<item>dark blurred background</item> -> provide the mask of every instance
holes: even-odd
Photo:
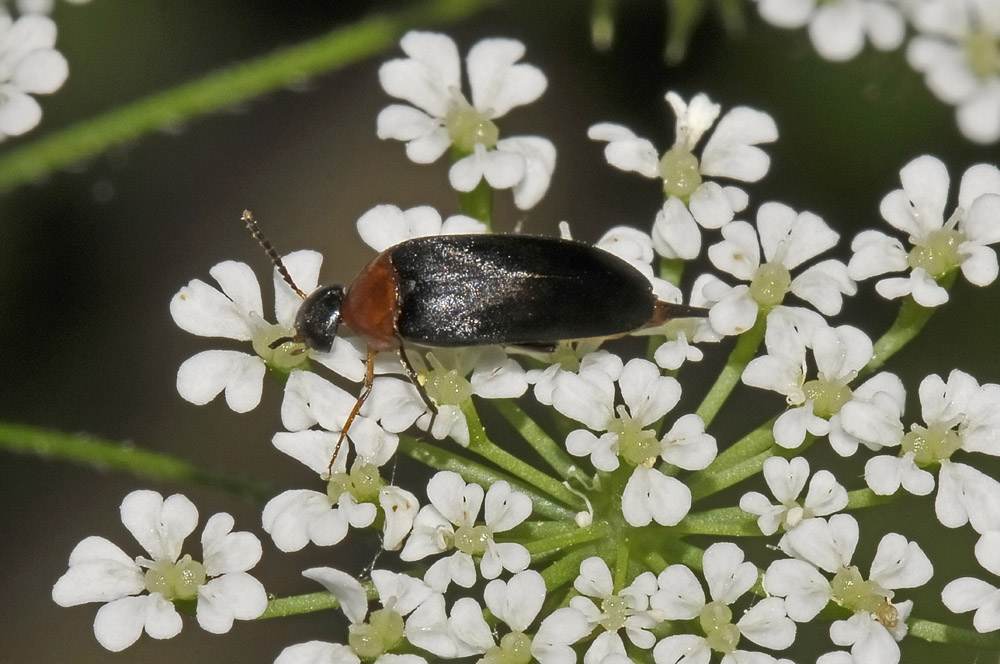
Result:
[[[178,330],[168,314],[168,300],[179,288],[223,259],[245,260],[264,278],[265,310],[270,306],[269,265],[238,219],[244,207],[254,211],[281,252],[308,247],[325,253],[324,281],[348,281],[372,255],[353,230],[356,218],[376,204],[435,205],[445,216],[458,210],[442,163],[420,167],[406,160],[401,143],[380,141],[375,134],[375,115],[390,101],[377,84],[378,63],[400,53],[393,52],[129,144],[0,198],[0,418],[97,436],[268,479],[284,489],[312,481],[308,470],[273,450],[269,435],[279,429],[280,388],[267,383],[262,408],[236,416],[220,403],[198,408],[179,399],[174,388],[176,369],[185,358],[214,344]],[[500,122],[502,135],[537,134],[551,138],[560,152],[551,191],[537,208],[521,214],[499,193],[498,231],[522,222],[525,233],[554,234],[559,220],[569,220],[577,238],[593,241],[610,225],[631,224],[648,230],[661,197],[657,184],[610,168],[585,129],[598,120],[621,122],[665,149],[672,141],[674,118],[662,96],[673,89],[687,98],[702,90],[725,108],[745,104],[772,113],[781,132],[766,180],[750,188],[752,209],[769,199],[818,213],[842,233],[842,253],[859,228],[879,225],[878,200],[898,183],[898,168],[920,153],[944,158],[956,182],[967,165],[999,158],[997,146],[973,146],[957,133],[951,109],[934,100],[900,53],[866,53],[846,65],[820,61],[802,31],[781,31],[761,23],[750,7],[745,34],[729,36],[711,15],[696,32],[686,61],[672,68],[662,62],[667,19],[662,1],[622,2],[614,48],[602,54],[590,46],[586,2],[507,2],[443,30],[455,37],[462,53],[483,36],[512,36],[527,43],[526,61],[544,69],[550,86],[539,102],[512,112]],[[265,556],[256,573],[279,596],[318,590],[298,573],[312,564],[363,567],[347,547],[279,555],[259,528],[259,507],[213,490],[170,485],[41,459],[4,454],[0,473],[3,588],[8,609],[0,625],[3,659],[10,662],[270,662],[286,644],[331,636],[332,613],[236,627],[227,636],[209,636],[189,621],[180,637],[161,643],[145,637],[122,654],[107,653],[92,638],[93,605],[62,610],[49,595],[76,542],[97,533],[138,554],[117,516],[121,498],[136,487],[187,493],[206,516],[225,509],[264,540]],[[0,144],[0,153],[52,131],[212,71],[318,35],[377,10],[406,3],[151,2],[119,3],[100,0],[86,6],[57,6],[58,45],[70,62],[70,78],[59,93],[41,98],[44,121],[32,134]],[[985,382],[1000,378],[996,349],[998,286],[979,291],[960,283],[946,312],[890,364],[914,394],[920,377],[961,367]],[[890,524],[933,548],[932,499],[902,501]],[[870,284],[842,316],[876,337],[890,322],[896,308],[870,297]],[[752,395],[736,397],[713,429],[723,441],[758,423],[739,407],[780,406],[781,397]],[[973,537],[964,529],[948,535],[942,565],[971,561]],[[862,518],[861,568],[866,571],[878,538],[888,527]],[[904,661],[931,661],[939,650],[908,643]],[[958,574],[939,565],[929,595]],[[862,486],[860,461],[842,479],[852,489]],[[704,381],[723,356],[722,350],[710,350]],[[197,534],[188,543],[198,553]]]

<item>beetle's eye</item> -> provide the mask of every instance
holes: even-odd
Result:
[[[344,289],[339,285],[319,287],[305,299],[300,307],[295,320],[295,327],[297,335],[310,349],[320,352],[330,352],[336,336],[340,322],[340,306],[344,296]]]

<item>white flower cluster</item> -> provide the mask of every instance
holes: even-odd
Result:
[[[906,56],[910,66],[924,75],[927,86],[940,100],[955,106],[958,127],[965,137],[979,143],[993,143],[1000,139],[1000,6],[992,0],[835,0],[827,2],[812,0],[756,0],[760,15],[769,23],[782,28],[807,28],[812,43],[821,57],[834,61],[847,61],[859,55],[868,40],[876,49],[887,51],[901,47],[910,27],[914,32],[907,45]]]
[[[15,20],[0,8],[0,140],[26,133],[39,124],[42,113],[41,107],[32,95],[53,93],[62,86],[68,75],[68,65],[65,57],[54,48],[57,31],[55,23],[46,16],[33,13],[26,14]]]
[[[302,250],[282,257],[288,276],[274,270],[275,323],[266,321],[261,291],[249,265],[229,261],[211,268],[218,288],[196,279],[180,290],[169,305],[176,324],[190,333],[250,344],[250,350],[204,350],[181,364],[176,389],[189,401],[202,405],[222,394],[232,410],[245,413],[261,403],[266,374],[282,381],[281,424],[272,444],[316,473],[308,487],[285,490],[263,506],[262,526],[280,552],[339,544],[354,529],[377,529],[383,551],[398,551],[400,573],[376,568],[369,573],[380,608],[370,607],[371,592],[345,571],[324,567],[303,572],[335,596],[350,625],[346,638],[290,645],[275,660],[281,664],[380,662],[418,664],[431,658],[475,658],[488,664],[629,662],[684,663],[786,663],[800,623],[815,622],[827,606],[837,607],[823,664],[899,661],[915,605],[896,593],[928,584],[934,566],[918,544],[893,531],[882,536],[865,575],[854,560],[862,528],[845,510],[876,496],[936,493],[936,515],[944,527],[970,526],[982,536],[975,553],[985,569],[1000,574],[1000,483],[966,462],[965,452],[1000,455],[1000,388],[956,370],[946,379],[929,375],[919,386],[922,424],[906,424],[903,380],[880,368],[885,350],[857,326],[830,324],[862,280],[893,272],[874,287],[885,298],[922,311],[947,303],[949,285],[959,272],[978,287],[993,283],[999,270],[992,245],[1000,238],[1000,169],[983,163],[966,170],[952,205],[947,170],[935,157],[920,156],[901,170],[902,188],[884,196],[880,213],[911,244],[877,230],[857,235],[849,262],[823,257],[841,238],[819,215],[767,201],[749,216],[749,194],[713,178],[752,183],[767,174],[770,158],[758,145],[776,140],[777,128],[768,114],[741,106],[726,113],[702,93],[686,102],[673,91],[665,96],[677,117],[675,142],[664,155],[623,126],[603,123],[590,127],[612,165],[662,181],[665,203],[648,219],[651,232],[615,227],[597,243],[646,275],[662,305],[681,301],[680,288],[654,275],[654,259],[673,267],[704,252],[718,273],[694,277],[690,304],[708,309],[705,316],[651,327],[650,359],[623,360],[592,338],[561,343],[555,348],[405,348],[415,383],[393,375],[403,371],[398,357],[369,350],[361,338],[344,335],[322,354],[294,339],[299,302],[319,283],[320,255]],[[246,573],[260,558],[260,543],[223,514],[210,518],[203,537],[204,561],[181,555],[182,541],[195,527],[198,512],[184,497],[135,492],[122,505],[122,520],[150,556],[133,559],[101,537],[81,541],[52,595],[62,606],[103,600],[94,628],[102,645],[120,651],[143,633],[165,639],[181,631],[177,607],[194,607],[199,624],[213,632],[227,631],[235,618],[256,618],[266,609],[263,588]],[[430,163],[452,147],[451,183],[458,191],[513,187],[516,204],[529,208],[545,190],[555,157],[534,162],[525,138],[499,140],[492,120],[542,94],[546,78],[520,61],[525,47],[511,40],[490,39],[473,46],[467,60],[472,103],[461,92],[457,47],[443,35],[410,32],[401,42],[408,59],[390,61],[379,72],[384,88],[414,106],[390,105],[379,117],[379,136],[405,139],[411,159]],[[691,344],[740,337],[716,388],[725,396],[739,383],[784,395],[787,408],[723,452],[708,430],[721,405],[707,398],[695,413],[685,412],[677,369],[703,355]],[[417,237],[487,232],[484,223],[460,214],[445,219],[433,208],[379,205],[358,219],[358,233],[378,253]],[[964,577],[947,585],[941,599],[954,612],[975,611],[974,626],[981,631],[1000,629],[1000,594],[986,582]],[[805,450],[824,436],[843,458],[871,450],[863,471],[867,490],[850,494],[830,469],[811,473]],[[476,408],[487,403],[553,468],[554,476],[492,444]],[[418,498],[382,471],[401,450],[437,469]],[[744,492],[739,509],[693,511],[698,500],[760,472],[776,501],[757,491]],[[756,565],[738,545],[725,540],[697,550],[685,535],[773,536],[772,556]],[[553,411],[557,441],[510,400],[528,395]],[[320,374],[327,370],[356,383],[373,370],[377,376],[364,402]],[[443,450],[406,437],[413,428],[461,447]]]

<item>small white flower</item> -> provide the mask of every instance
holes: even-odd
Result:
[[[341,429],[357,399],[312,372],[296,371],[288,378],[282,409],[283,424],[293,431],[276,433],[272,441],[276,448],[306,465],[329,483],[325,493],[308,490],[289,490],[269,501],[263,512],[264,528],[282,551],[297,551],[310,542],[323,546],[335,545],[346,536],[348,527],[362,528],[371,525],[381,507],[384,518],[384,546],[388,549],[397,549],[413,524],[418,505],[416,497],[408,491],[386,484],[378,469],[394,457],[399,438],[378,424],[375,419],[389,420],[390,416],[380,417],[379,406],[385,407],[394,385],[416,393],[410,384],[388,377],[377,378],[373,393],[377,390],[383,401],[369,400],[352,424],[348,438],[354,451],[354,459],[349,473],[345,467],[349,452],[347,443],[337,450]],[[422,408],[407,420],[393,423],[407,428]],[[318,424],[323,430],[309,428]]]
[[[228,407],[237,412],[246,412],[256,407],[260,401],[263,378],[268,367],[284,373],[303,367],[312,359],[353,381],[360,381],[364,375],[363,350],[342,338],[336,339],[330,353],[319,353],[295,344],[285,344],[273,349],[268,345],[280,338],[295,335],[294,321],[302,300],[275,271],[274,275],[276,324],[268,323],[264,318],[260,289],[252,269],[244,263],[228,261],[213,266],[210,273],[220,286],[221,291],[198,279],[193,280],[173,297],[170,304],[171,316],[180,328],[195,335],[251,342],[254,355],[232,350],[211,350],[201,352],[185,361],[178,370],[177,387],[179,394],[189,402],[199,405],[208,403],[224,390]],[[299,251],[284,257],[283,261],[299,288],[307,293],[316,287],[322,258],[317,252]]]
[[[928,582],[933,573],[933,565],[917,544],[896,533],[888,533],[880,540],[867,580],[851,562],[859,539],[858,523],[851,515],[837,514],[826,520],[818,518],[808,519],[784,536],[780,545],[785,552],[796,557],[772,562],[764,576],[763,585],[768,594],[785,598],[788,615],[798,622],[809,622],[831,601],[854,613],[849,619],[836,621],[830,627],[831,640],[839,646],[849,646],[856,661],[874,661],[896,664],[899,660],[898,643],[907,633],[906,621],[912,608],[912,601],[893,602],[895,589],[920,587]],[[822,572],[833,575],[829,580]]]
[[[532,647],[532,638],[524,633],[536,619],[546,595],[545,584],[540,574],[531,569],[515,574],[509,581],[493,580],[486,586],[483,595],[486,606],[492,614],[510,629],[501,637],[485,621],[482,608],[476,600],[467,597],[457,600],[453,605],[450,617],[444,616],[444,603],[436,599],[417,610],[407,622],[406,633],[412,644],[443,657],[455,656],[459,653],[470,654],[485,654],[486,661],[503,661],[510,658],[517,659]]]
[[[643,572],[627,587],[615,593],[611,573],[605,561],[598,557],[590,557],[580,564],[580,574],[574,582],[574,588],[581,594],[570,599],[570,606],[584,615],[592,628],[599,627],[603,629],[588,648],[583,661],[587,663],[604,661],[606,657],[615,654],[625,655],[625,644],[619,633],[623,629],[631,642],[639,648],[648,649],[656,642],[651,630],[661,621],[649,609],[649,596],[656,591],[656,577],[650,572]]]
[[[943,525],[953,528],[969,523],[979,534],[1000,528],[1000,483],[969,465],[954,461],[952,457],[958,450],[975,451],[995,456],[1000,455],[1000,386],[989,384],[980,386],[974,377],[954,369],[946,382],[936,375],[927,376],[921,383],[919,391],[922,415],[925,425],[912,424],[907,432],[902,422],[904,393],[877,392],[870,401],[853,401],[843,406],[841,423],[847,433],[872,448],[900,446],[899,456],[882,455],[871,458],[866,464],[865,479],[871,489],[881,495],[891,495],[901,488],[917,495],[928,495],[934,488],[934,476],[928,469],[938,468],[938,491],[935,502],[936,516]]]
[[[891,445],[896,443],[895,428],[892,422],[900,419],[905,402],[905,389],[900,379],[894,374],[887,372],[880,372],[852,391],[850,403],[859,404],[850,408],[848,412],[856,408],[871,408],[874,401],[878,404],[869,411],[867,416],[882,417],[883,432],[878,435],[879,440]],[[846,404],[830,419],[829,440],[834,451],[845,457],[853,455],[861,443],[876,452],[886,445],[877,441],[862,440],[845,431],[843,414]]]
[[[911,20],[918,33],[910,41],[907,52],[907,60],[913,68],[924,74],[927,86],[942,101],[956,106],[956,116],[959,129],[968,139],[981,143],[991,143],[1000,139],[1000,66],[996,54],[1000,38],[1000,12],[995,3],[960,0],[921,0],[912,3]]]
[[[695,95],[688,104],[675,92],[667,92],[666,99],[677,116],[674,145],[661,157],[651,142],[637,136],[624,126],[611,123],[601,123],[589,127],[588,136],[595,140],[606,141],[605,156],[612,166],[662,180],[666,200],[654,223],[653,240],[657,252],[668,258],[694,259],[700,252],[701,238],[698,227],[717,228],[732,220],[735,213],[745,208],[748,199],[744,191],[734,186],[723,187],[713,181],[703,181],[702,176],[719,177],[754,183],[765,175],[769,167],[769,156],[756,145],[777,140],[777,128],[772,118],[765,113],[745,107],[733,108],[716,123],[722,108],[703,94]],[[703,147],[700,159],[693,154],[695,147],[714,124],[716,128]]]
[[[598,435],[584,428],[571,432],[566,439],[567,451],[576,456],[589,456],[597,470],[608,472],[617,469],[622,459],[635,467],[622,494],[623,515],[630,526],[644,526],[654,520],[661,525],[676,525],[689,511],[691,498],[690,489],[676,478],[667,476],[652,466],[658,458],[688,470],[697,470],[707,467],[716,456],[716,440],[704,432],[704,422],[696,415],[687,415],[678,419],[662,439],[649,426],[663,418],[679,402],[680,385],[673,377],[661,376],[657,366],[642,359],[633,359],[624,367],[617,382],[624,404],[615,406],[615,381],[605,372],[598,370],[559,373],[551,396],[553,408],[603,434]]]
[[[948,609],[956,613],[974,611],[973,624],[976,630],[981,633],[1000,630],[1000,589],[984,581],[970,577],[964,577],[952,581],[946,585],[942,592],[942,601]],[[1000,575],[1000,531],[991,531],[982,535],[976,545],[975,554],[978,561],[983,568],[995,575]]]
[[[449,617],[443,593],[435,593],[415,610],[406,622],[405,635],[410,643],[441,658],[450,659],[466,657],[481,654],[492,645],[492,637],[489,627],[475,619],[473,615],[477,613],[481,616],[482,609],[474,599],[466,597],[455,601]]]
[[[768,314],[765,341],[767,354],[750,360],[742,375],[742,381],[748,385],[785,394],[789,408],[777,418],[773,429],[776,442],[781,446],[790,449],[801,446],[807,432],[817,436],[827,435],[830,427],[829,421],[851,397],[849,385],[873,355],[872,341],[859,329],[846,325],[831,329],[820,316],[799,309],[792,316],[789,309],[781,307]],[[807,382],[807,348],[812,350],[817,376]]]
[[[548,354],[544,359],[552,363],[544,369],[533,369],[526,372],[526,380],[534,386],[533,391],[535,397],[541,404],[552,406],[553,393],[558,382],[559,375],[565,372],[572,373],[581,373],[592,370],[602,372],[615,381],[621,374],[624,364],[620,357],[605,350],[594,350],[591,344],[585,342],[580,344],[558,344],[555,353]]]
[[[782,28],[799,28],[808,24],[808,33],[815,48],[823,58],[834,61],[846,61],[858,55],[864,47],[866,37],[878,50],[891,50],[900,46],[907,32],[903,16],[893,4],[880,0],[837,0],[830,2],[822,2],[815,0],[757,0],[758,9],[761,15],[767,22]]]
[[[32,94],[49,94],[58,90],[68,77],[68,65],[65,57],[54,48],[57,31],[56,24],[46,16],[35,14],[27,14],[15,20],[0,10],[0,142],[9,136],[21,135],[35,127],[41,121],[42,109]]]
[[[384,570],[373,570],[371,576],[383,608],[369,613],[367,596],[363,587],[354,577],[334,568],[312,568],[304,571],[303,576],[320,583],[336,597],[344,614],[350,622],[349,646],[317,641],[298,644],[285,648],[276,660],[275,664],[357,664],[363,659],[381,664],[426,664],[425,658],[412,654],[394,654],[394,650],[404,645],[404,618],[434,594],[432,590],[418,579]]]
[[[534,66],[518,63],[525,51],[523,43],[510,39],[485,39],[473,46],[466,60],[472,103],[462,93],[461,66],[457,47],[452,39],[442,34],[410,31],[400,40],[400,47],[410,57],[388,61],[379,70],[380,83],[387,94],[408,101],[412,106],[393,104],[382,110],[378,117],[378,137],[407,141],[406,154],[416,163],[433,163],[450,147],[462,155],[449,172],[450,183],[457,191],[472,191],[483,178],[495,189],[514,188],[515,205],[522,209],[533,207],[545,193],[554,168],[555,148],[547,139],[536,137],[516,137],[500,140],[495,120],[515,107],[535,101],[545,90],[547,81],[543,73]]]
[[[571,645],[591,634],[593,628],[583,613],[570,607],[563,607],[548,615],[542,622],[532,640],[531,655],[542,664],[576,664],[578,658]]]
[[[521,396],[528,388],[526,373],[517,361],[509,357],[500,346],[482,346],[461,348],[437,348],[424,354],[410,353],[412,365],[421,378],[425,391],[437,406],[437,415],[424,414],[417,422],[419,427],[426,430],[429,425],[431,435],[436,439],[451,438],[464,447],[469,445],[469,433],[467,421],[460,407],[473,396],[490,399],[511,399]]]
[[[809,491],[801,505],[797,498],[804,488],[809,475],[809,465],[805,457],[796,457],[790,460],[779,457],[771,457],[764,462],[763,474],[768,486],[778,502],[772,505],[764,495],[758,492],[748,492],[740,499],[740,507],[745,511],[759,516],[757,523],[764,535],[773,535],[780,527],[787,531],[796,527],[805,519],[832,514],[845,508],[849,502],[846,489],[836,481],[835,475],[824,469],[816,472],[809,483]]]
[[[364,213],[357,221],[357,229],[362,240],[377,251],[381,252],[403,241],[418,237],[451,234],[474,234],[487,232],[486,226],[481,222],[465,215],[454,215],[443,220],[438,211],[429,206],[419,206],[403,210],[393,205],[379,205]]]
[[[503,569],[518,573],[528,567],[529,554],[522,544],[495,542],[494,535],[514,528],[530,516],[532,504],[528,495],[512,490],[507,481],[494,482],[485,494],[485,525],[476,525],[480,507],[484,505],[484,490],[477,484],[467,484],[456,472],[438,472],[427,484],[429,504],[422,507],[416,517],[411,534],[400,554],[402,561],[413,561],[454,549],[455,553],[432,564],[423,579],[438,592],[444,592],[452,581],[466,589],[476,582],[474,557],[479,559],[482,576],[487,579],[497,578]]]
[[[968,169],[963,176],[958,195],[958,207],[945,219],[949,182],[946,166],[936,158],[926,155],[913,159],[900,172],[902,187],[883,197],[880,208],[883,218],[895,228],[907,234],[911,248],[908,252],[898,239],[876,230],[862,231],[852,242],[853,255],[847,268],[852,278],[860,280],[888,273],[910,270],[909,276],[880,279],[875,290],[887,300],[909,295],[922,307],[936,307],[948,301],[948,292],[936,282],[959,266],[967,280],[978,286],[988,285],[996,279],[998,271],[997,256],[989,246],[1000,241],[1000,226],[996,222],[1000,212],[1000,169],[988,164],[979,164]]]
[[[102,537],[87,537],[76,546],[70,556],[69,569],[56,583],[52,592],[53,600],[63,607],[92,602],[108,602],[98,610],[94,625],[95,635],[103,647],[118,652],[132,645],[144,632],[157,639],[171,638],[181,632],[182,622],[173,602],[179,600],[195,600],[197,621],[202,628],[213,633],[228,633],[234,619],[249,620],[262,614],[267,604],[267,596],[261,583],[245,572],[255,566],[261,555],[261,543],[252,533],[232,532],[233,518],[225,513],[214,514],[207,522],[201,538],[204,558],[201,563],[181,553],[184,539],[194,531],[198,518],[197,508],[185,497],[177,493],[165,499],[154,491],[135,491],[126,496],[121,505],[121,520],[150,557],[139,556],[133,559],[117,546]]]
[[[770,202],[758,208],[756,229],[745,221],[733,221],[722,228],[723,241],[711,246],[707,252],[714,266],[746,283],[731,288],[718,280],[702,282],[703,297],[716,302],[710,309],[709,320],[714,330],[725,335],[740,334],[753,326],[761,309],[767,312],[782,304],[786,294],[791,293],[804,300],[828,317],[840,312],[844,295],[853,295],[857,288],[841,261],[830,259],[814,264],[792,278],[792,271],[836,245],[839,237],[820,217],[809,212],[797,213],[785,204]]]
[[[735,664],[746,661],[761,662],[777,662],[776,658],[763,653],[736,649],[741,636],[768,649],[781,650],[789,647],[794,640],[796,627],[786,615],[783,600],[777,597],[768,597],[759,601],[733,624],[734,611],[729,607],[750,590],[757,581],[758,571],[752,563],[744,561],[744,554],[736,544],[724,542],[711,545],[703,554],[703,568],[711,599],[707,601],[701,584],[688,566],[677,564],[668,566],[657,578],[658,589],[650,599],[651,610],[667,620],[697,620],[705,634],[679,634],[666,637],[656,644],[653,657],[657,664],[674,664],[681,661],[707,662],[713,650],[723,653],[722,663]]]

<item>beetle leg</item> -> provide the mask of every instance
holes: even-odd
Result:
[[[376,354],[376,350],[368,346],[366,360],[366,371],[363,389],[355,404],[345,422],[333,452],[328,468],[328,479],[332,477],[334,464],[346,436],[350,427],[370,393],[372,389],[374,378],[374,369]]]
[[[431,418],[427,429],[430,434],[439,409],[430,398],[419,378],[419,376],[407,357],[403,345],[398,348],[398,354],[406,374],[418,392],[427,407],[431,413]]]

